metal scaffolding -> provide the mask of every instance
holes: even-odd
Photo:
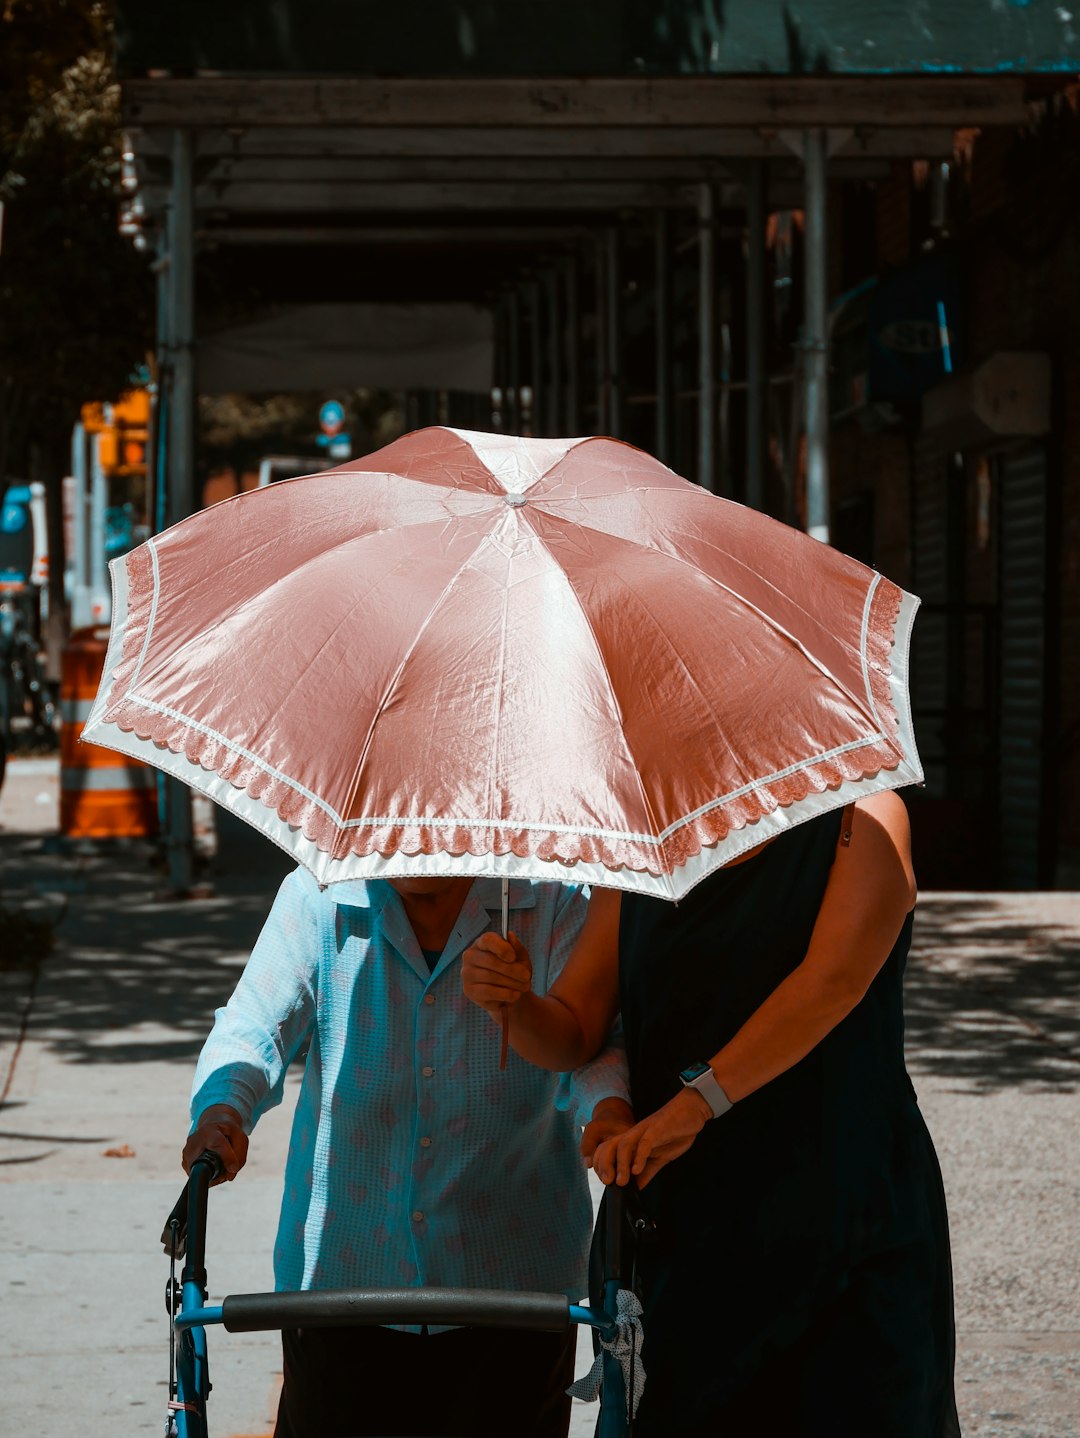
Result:
[[[200,75],[157,74],[125,80],[122,93],[147,221],[162,233],[160,347],[164,396],[157,419],[166,454],[164,519],[176,521],[195,508],[196,246],[307,257],[345,249],[360,274],[366,255],[392,271],[407,303],[410,283],[428,300],[439,284],[496,315],[491,408],[503,430],[578,434],[583,428],[641,442],[710,490],[731,492],[757,508],[766,508],[768,348],[766,219],[772,211],[804,211],[804,317],[794,414],[801,415],[806,454],[807,529],[821,540],[829,537],[826,185],[885,177],[896,157],[947,158],[957,126],[1023,121],[1023,83],[1009,76],[847,76],[698,76],[546,80]],[[187,789],[176,788],[169,811],[170,882],[182,890],[192,881],[191,815]],[[746,291],[742,338],[718,302]],[[445,385],[438,413],[457,414]]]

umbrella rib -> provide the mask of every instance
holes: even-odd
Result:
[[[630,539],[585,520],[569,519],[556,512],[559,505],[572,504],[579,505],[583,502],[575,498],[563,500],[538,494],[532,501],[533,506],[556,521],[580,530],[587,530],[609,540],[614,539],[646,549],[661,556],[673,559],[696,569],[700,568],[679,553],[655,543],[647,536]],[[806,613],[801,604],[781,589],[765,574],[751,568],[736,554],[709,539],[702,539],[704,543],[733,565],[750,574],[785,600]],[[595,498],[606,499],[622,497],[631,493],[672,493],[670,486],[642,484],[631,490],[621,489],[590,496],[588,502]],[[708,578],[713,578],[703,570],[698,570]],[[708,496],[710,502],[716,497]]]
[[[497,789],[497,770],[501,736],[501,724],[505,691],[505,659],[508,624],[508,589],[504,586],[502,598],[502,610],[499,641],[499,655],[497,669],[497,681],[493,707],[494,711],[494,742],[492,746],[491,766],[488,777],[489,812],[494,818]],[[502,808],[500,803],[500,817]]]
[[[622,721],[622,709],[609,672],[603,650],[590,616],[575,588],[542,537],[536,533],[537,542],[549,556],[557,572],[562,575],[592,639],[609,697],[619,721],[619,732],[635,778],[651,830],[651,838],[656,839],[661,829],[629,743]]]
[[[394,693],[404,670],[444,601],[476,553],[476,548],[456,569],[432,604],[387,684],[371,718],[341,810],[340,818],[343,826],[348,827],[348,815],[359,787],[362,774],[378,722]]]
[[[655,633],[664,643],[677,662],[688,684],[708,716],[720,742],[734,761],[736,756],[710,703],[702,692],[693,672],[668,630],[655,616],[638,591],[624,581],[626,591],[651,622]],[[659,831],[662,838],[667,838],[687,821],[684,817],[676,821],[665,830]],[[756,790],[763,780],[759,778],[751,780],[743,786],[741,792]],[[704,812],[718,802],[727,802],[733,795],[727,795],[722,800],[709,802],[701,811]]]
[[[856,696],[812,653],[783,625],[728,584],[705,571],[680,554],[647,541],[632,540],[584,522],[566,520],[544,508],[539,500],[535,506],[556,522],[578,531],[585,530],[598,535],[607,542],[615,541],[646,549],[660,557],[690,570],[727,595],[740,606],[753,614],[779,637],[794,646],[818,672],[829,680],[858,708],[871,707],[869,716],[877,725],[878,719],[870,692],[860,698]],[[765,584],[788,603],[792,605],[818,628],[823,628],[799,602],[726,550],[718,550],[730,561]],[[863,656],[860,652],[860,672],[864,672]],[[875,582],[881,578],[875,575]]]
[[[304,572],[308,567],[355,544],[360,545],[385,534],[421,528],[427,525],[439,524],[445,528],[448,518],[417,521],[412,524],[388,525],[359,534],[351,535],[324,549],[319,550],[281,574],[259,589],[245,595],[224,612],[214,618],[212,628],[216,630],[244,613],[245,609]],[[208,629],[204,627],[164,655],[160,663],[170,663],[205,638]],[[144,677],[152,678],[155,671],[151,670],[149,676],[142,675],[142,664],[150,642],[149,626],[138,664],[129,685],[129,694]],[[158,591],[158,555],[153,539],[150,543],[155,576],[152,620],[156,620]],[[273,541],[268,541],[253,553],[272,547]],[[220,574],[206,581],[220,584]],[[244,568],[250,567],[249,556],[244,556]]]

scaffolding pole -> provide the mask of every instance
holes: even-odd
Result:
[[[613,225],[606,230],[604,243],[606,258],[605,270],[606,290],[605,314],[607,334],[606,347],[608,362],[608,433],[617,438],[622,438],[622,336],[620,296],[621,286],[619,232]]]
[[[176,523],[195,511],[194,228],[192,160],[193,148],[191,131],[177,127],[172,136],[171,203],[168,222],[167,301],[170,368],[167,432],[168,437],[166,514],[169,525]],[[190,891],[194,877],[194,855],[191,792],[183,782],[170,778],[168,800],[167,857],[170,889],[179,894]]]
[[[806,454],[806,530],[813,538],[829,543],[828,396],[826,197],[828,133],[818,128],[803,133],[803,157],[805,196],[804,263],[805,267],[804,371]]]
[[[765,162],[752,159],[749,163],[747,191],[747,290],[746,313],[747,332],[746,351],[747,388],[746,431],[746,504],[763,512],[766,504],[764,459],[765,441],[765,237],[766,220],[765,205]]]
[[[563,432],[563,375],[562,371],[563,317],[561,299],[561,277],[557,269],[545,271],[544,279],[546,308],[548,353],[546,396],[546,425],[549,436],[560,436]]]
[[[672,361],[671,350],[671,224],[668,210],[660,208],[655,216],[655,374],[656,378],[655,451],[658,458],[667,465],[671,462]]]
[[[594,245],[595,283],[596,422],[595,431],[599,436],[611,433],[609,413],[610,386],[609,381],[609,339],[607,317],[607,258],[605,238],[602,233],[596,236]]]
[[[517,288],[513,285],[508,292],[506,298],[506,371],[507,395],[506,410],[507,418],[506,427],[512,434],[521,434],[523,430],[522,407],[520,393],[521,377],[520,354],[520,300]]]
[[[529,432],[531,436],[543,435],[545,428],[544,390],[545,383],[542,371],[543,363],[543,339],[541,331],[542,300],[540,282],[533,277],[526,283],[525,296],[528,317],[530,386],[530,417]]]
[[[579,392],[579,362],[580,338],[579,261],[575,254],[567,259],[565,273],[566,351],[566,396],[565,425],[567,436],[577,436],[580,431]]]
[[[716,315],[715,258],[715,188],[711,181],[701,182],[698,189],[699,266],[698,301],[699,306],[698,329],[699,339],[698,372],[699,407],[697,480],[702,487],[711,492],[716,492],[715,466],[716,431],[715,388]]]

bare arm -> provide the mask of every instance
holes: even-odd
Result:
[[[313,905],[317,891],[312,880],[296,871],[284,880],[251,955],[227,1005],[217,1012],[214,1026],[200,1054],[193,1086],[191,1112],[194,1122],[181,1154],[185,1172],[206,1148],[216,1152],[224,1163],[221,1181],[234,1179],[246,1161],[249,1134],[262,1111],[280,1101],[286,1071],[310,1031],[315,1015],[315,981],[319,951],[319,920]]]
[[[806,956],[710,1062],[718,1081],[733,1102],[746,1097],[801,1060],[858,1004],[889,954],[916,895],[910,855],[910,835],[905,805],[897,795],[888,791],[858,802],[850,846],[838,848]],[[697,1091],[686,1089],[615,1142],[600,1146],[593,1164],[603,1181],[625,1183],[633,1176],[644,1186],[660,1168],[687,1150],[712,1113]]]
[[[862,999],[891,950],[917,895],[910,857],[910,835],[906,807],[897,794],[885,791],[857,803],[850,846],[838,848],[805,959],[774,991],[711,1062],[719,1082],[733,1102],[743,1098],[795,1064],[814,1048]]]
[[[620,895],[613,890],[594,890],[583,929],[561,974],[544,997],[531,991],[532,969],[527,952],[513,934],[507,941],[492,933],[484,934],[463,955],[462,974],[464,991],[471,1000],[500,1020],[505,1006],[510,1010],[510,1043],[519,1055],[539,1067],[564,1072],[580,1067],[604,1047],[618,1008],[618,935]]]

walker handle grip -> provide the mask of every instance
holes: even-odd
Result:
[[[570,1323],[570,1305],[563,1294],[429,1288],[409,1288],[398,1290],[368,1289],[329,1289],[226,1296],[222,1304],[222,1323],[231,1332],[267,1331],[285,1328],[341,1326],[434,1325],[505,1328],[566,1333]]]
[[[204,1151],[192,1165],[191,1173],[165,1223],[161,1238],[164,1252],[178,1259],[183,1258],[187,1251],[189,1207],[191,1184],[198,1168],[197,1186],[201,1187],[204,1181],[207,1189],[212,1181],[222,1173],[223,1167],[221,1160],[216,1153],[209,1149]],[[203,1229],[205,1227],[205,1203]]]

